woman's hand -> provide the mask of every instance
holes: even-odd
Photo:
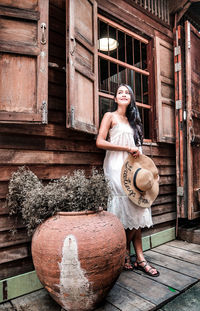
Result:
[[[136,159],[140,154],[140,152],[138,148],[136,147],[130,147],[130,149],[129,147],[127,151],[131,154],[132,154],[132,157],[133,155]]]

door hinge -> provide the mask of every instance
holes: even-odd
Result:
[[[183,193],[183,187],[177,187],[177,196],[183,196],[184,191]]]
[[[74,127],[74,122],[75,118],[74,113],[75,115],[75,109],[72,105],[71,108],[71,127]]]
[[[178,110],[182,108],[182,100],[176,100],[176,110]]]
[[[180,55],[180,46],[176,46],[175,48],[174,46],[174,54],[175,56]]]
[[[44,101],[42,103],[42,124],[47,124],[47,116],[48,112],[47,107],[47,103],[48,102]]]
[[[175,63],[175,72],[181,71],[181,63],[179,62],[177,63]]]

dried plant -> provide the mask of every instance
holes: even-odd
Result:
[[[105,178],[103,173],[93,169],[90,177],[86,178],[84,170],[78,170],[74,171],[73,175],[66,175],[57,180],[52,181],[45,186],[42,183],[34,173],[27,168],[21,167],[18,171],[13,174],[10,180],[7,199],[7,204],[11,215],[20,215],[25,223],[28,230],[28,234],[31,235],[34,231],[36,227],[46,219],[59,211],[76,211],[91,210],[95,211],[99,210],[99,207],[106,209],[108,198],[111,193],[109,183]]]

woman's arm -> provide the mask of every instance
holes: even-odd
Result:
[[[111,143],[106,140],[106,138],[108,134],[108,132],[112,125],[112,114],[111,112],[107,112],[104,116],[101,123],[98,136],[97,135],[96,146],[99,148],[107,150],[120,151],[126,151],[130,153],[135,155],[135,156],[139,155],[139,151],[137,147],[129,148],[131,147],[125,146],[119,146]]]

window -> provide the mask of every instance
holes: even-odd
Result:
[[[148,69],[148,51],[147,53],[148,40],[143,38],[121,26],[98,14],[98,63],[99,85],[99,104],[100,120],[101,120],[105,112],[114,110],[114,95],[117,88],[121,83],[125,83],[131,86],[134,92],[136,100],[136,103],[139,109],[143,125],[144,125],[144,139],[150,139],[151,137],[150,130],[151,106],[149,98],[150,98],[149,86],[150,72]]]

